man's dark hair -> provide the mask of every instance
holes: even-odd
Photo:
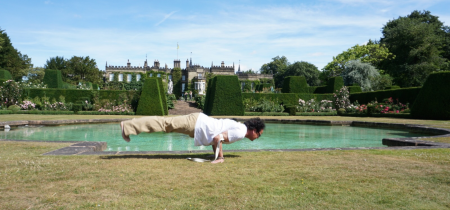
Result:
[[[265,129],[265,124],[263,120],[258,117],[259,118],[252,118],[244,122],[244,124],[247,128],[251,130],[256,129],[256,131],[259,133],[261,130]]]

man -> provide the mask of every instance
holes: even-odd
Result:
[[[243,124],[229,119],[217,119],[209,117],[201,112],[187,115],[174,117],[166,117],[154,116],[138,118],[121,122],[122,137],[128,142],[130,141],[129,135],[137,135],[142,132],[152,133],[153,132],[174,132],[186,134],[195,139],[195,145],[198,146],[204,145],[205,146],[212,145],[213,151],[216,151],[216,147],[219,146],[219,150],[218,159],[211,163],[223,163],[224,159],[222,149],[222,143],[228,144],[233,143],[244,138],[245,137],[252,141],[258,138],[262,135],[265,128],[265,122],[259,118],[253,118],[246,121]]]

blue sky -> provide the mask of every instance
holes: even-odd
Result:
[[[186,60],[192,56],[193,63],[208,67],[213,63],[218,66],[223,60],[226,65],[241,64],[241,70],[252,69],[256,70],[276,56],[286,56],[291,63],[298,61],[306,61],[315,65],[321,69],[338,54],[357,44],[364,44],[370,39],[380,39],[382,26],[390,20],[410,14],[414,10],[428,10],[446,24],[450,26],[449,1],[417,0],[400,0],[396,1],[378,0],[325,0],[317,1],[263,0],[225,1],[152,1],[148,0],[118,1],[106,1],[13,0],[0,0],[0,28],[8,34],[15,48],[32,58],[32,63],[36,66],[43,66],[49,57],[62,56],[69,58],[73,56],[89,56],[96,60],[99,69],[104,70],[106,61],[110,65],[122,66],[126,65],[128,58],[133,66],[142,66],[147,56],[150,65],[156,59],[172,68],[174,59],[180,59],[184,69]],[[177,53],[177,42],[180,48]]]

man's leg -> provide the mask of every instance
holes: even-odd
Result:
[[[121,122],[122,131],[122,135],[125,140],[129,142],[129,135],[137,135],[142,132],[152,133],[153,132],[176,132],[186,134],[194,138],[195,124],[198,117],[199,113],[195,113],[193,114],[175,117],[166,117],[154,116],[138,118]]]

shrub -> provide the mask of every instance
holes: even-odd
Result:
[[[334,93],[339,90],[344,86],[344,82],[342,77],[332,77],[327,81],[326,92],[327,93]]]
[[[61,71],[57,70],[53,70],[47,69],[46,68],[45,73],[43,80],[44,84],[46,84],[48,88],[55,88],[62,89],[63,87],[63,83],[61,75]]]
[[[349,98],[349,92],[347,87],[343,86],[340,90],[336,90],[336,93],[332,96],[334,96],[334,104],[336,108],[337,109],[346,108],[350,106],[351,104]]]
[[[262,112],[282,112],[284,111],[284,107],[276,100],[275,101],[269,100],[265,98],[260,98],[257,100],[251,99],[253,98],[243,99],[243,103],[245,111]]]
[[[21,92],[22,92],[19,86],[15,81],[11,80],[7,80],[7,81],[3,83],[3,86],[0,86],[0,98],[1,106],[4,107],[8,107],[11,105],[17,105],[21,97]]]
[[[37,107],[36,106],[33,102],[27,100],[23,101],[20,105],[21,109],[24,110],[33,110]]]
[[[266,98],[267,100],[274,101],[278,101],[279,103],[286,104],[296,104],[298,99],[297,95],[293,93],[280,93],[276,94],[268,93],[242,93],[243,100],[244,99],[252,99],[257,101],[261,98]]]
[[[309,91],[307,83],[305,77],[295,76],[289,76],[284,78],[283,84],[282,93],[308,93]]]
[[[408,103],[413,104],[416,99],[419,93],[421,88],[417,87],[413,87],[415,88],[408,88],[396,89],[388,90],[376,91],[357,93],[351,93],[350,97],[349,98],[351,102],[357,101],[362,104],[367,104],[375,100],[379,100],[392,97],[395,100],[405,104]]]
[[[16,105],[12,105],[8,107],[8,110],[12,111],[12,113],[16,113],[22,108],[20,106]]]
[[[433,73],[429,75],[415,101],[411,108],[411,114],[413,117],[431,119],[435,119],[450,120],[450,98],[448,95],[450,91],[450,71],[443,72]]]
[[[168,113],[165,95],[164,90],[162,87],[162,82],[161,78],[146,78],[143,86],[141,96],[138,105],[136,114],[141,115],[160,115],[158,116],[168,115],[165,113]]]
[[[208,83],[207,93],[205,101],[205,106],[204,113],[208,115],[225,115],[244,116],[244,109],[241,91],[240,88],[239,81],[237,76],[224,76],[220,75],[222,76],[217,76],[211,79]]]

